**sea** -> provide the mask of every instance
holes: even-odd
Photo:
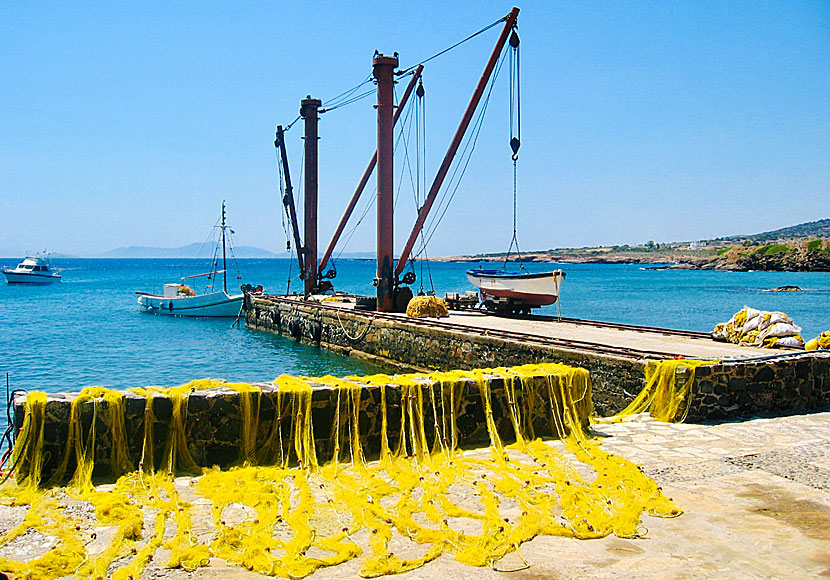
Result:
[[[62,269],[63,282],[45,286],[10,285],[0,280],[0,380],[8,380],[9,388],[51,392],[76,391],[91,384],[121,389],[151,385],[174,386],[198,378],[212,377],[237,382],[269,381],[282,374],[313,376],[375,373],[382,369],[362,360],[345,357],[271,334],[245,328],[244,320],[170,317],[139,312],[135,291],[159,292],[163,283],[178,282],[181,277],[210,271],[210,261],[194,259],[68,259],[53,259],[53,268]],[[529,272],[561,267],[566,273],[560,303],[535,311],[549,315],[710,332],[717,323],[725,321],[744,306],[786,312],[803,330],[805,341],[830,328],[830,273],[745,272],[658,270],[636,265],[530,263],[524,266]],[[228,288],[233,291],[242,283],[262,285],[268,293],[303,292],[295,262],[286,258],[238,259],[228,269]],[[464,271],[478,264],[447,262],[416,263],[417,280],[412,287],[415,293],[472,290]],[[374,261],[351,259],[335,262],[337,276],[332,280],[336,290],[373,296]],[[801,292],[771,292],[767,290],[786,285],[799,286]],[[14,267],[21,259],[0,259],[0,265]],[[206,278],[189,279],[201,281],[194,289],[202,291]]]

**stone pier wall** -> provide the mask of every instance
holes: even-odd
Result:
[[[735,361],[696,369],[692,403],[688,418],[695,420],[719,420],[752,415],[763,415],[791,411],[830,409],[830,352],[800,353],[764,360]]]
[[[404,320],[372,319],[371,314],[321,307],[317,304],[283,299],[255,299],[250,302],[246,318],[248,327],[274,333],[346,354],[371,357],[419,368],[448,370],[507,366],[543,362],[555,362],[583,368],[590,371],[593,384],[593,402],[595,415],[607,416],[622,410],[644,386],[644,360],[571,350],[487,336],[478,333],[424,326]],[[830,408],[830,352],[804,352],[768,360],[736,361],[697,369],[689,420],[701,421],[743,417],[761,414],[824,409]]]
[[[305,343],[333,350],[342,354],[362,357],[421,370],[440,370],[488,368],[547,362],[579,367],[590,371],[593,384],[595,412],[601,415],[608,415],[623,408],[644,386],[644,361],[575,351],[481,335],[477,333],[440,329],[402,320],[372,318],[371,313],[360,313],[333,308],[321,308],[318,303],[293,300],[269,300],[253,299],[246,314],[246,323],[249,328],[271,332]]]
[[[414,379],[419,387],[409,388],[390,383],[384,387],[387,416],[386,434],[392,452],[396,449],[406,408],[410,418],[413,409],[423,409],[415,423],[421,423],[430,449],[438,432],[460,447],[490,444],[485,405],[479,383],[468,377],[442,383],[423,376]],[[188,452],[199,467],[239,465],[243,460],[243,398],[238,391],[228,387],[218,386],[187,393],[182,424]],[[252,424],[256,434],[254,447],[262,464],[279,463],[283,457],[296,465],[295,423],[303,412],[295,395],[271,383],[261,383],[251,395]],[[537,436],[558,436],[555,425],[563,425],[563,408],[573,409],[577,419],[586,429],[591,411],[590,384],[573,386],[574,392],[548,391],[547,374],[539,373],[520,385],[518,380],[510,394]],[[309,380],[311,388],[311,421],[316,455],[321,465],[331,460],[337,444],[343,459],[348,459],[350,422],[349,390]],[[74,452],[67,451],[72,403],[78,394],[50,394],[46,402],[43,444],[44,482],[53,473],[67,452],[70,460],[66,476],[71,476],[75,467]],[[113,409],[100,399],[79,403],[81,432],[88,443],[92,422],[96,416],[94,444],[95,475],[111,475]],[[378,456],[383,432],[381,387],[356,380],[340,380],[357,387],[358,432],[362,448],[369,458]],[[123,392],[123,411],[128,457],[133,468],[138,467],[144,446],[147,397],[129,392]],[[174,400],[166,394],[154,392],[152,399],[154,466],[163,469],[172,439]],[[505,443],[516,441],[504,379],[497,375],[485,375],[496,430]],[[19,432],[25,417],[25,394],[15,399],[15,424]],[[406,448],[412,453],[409,427]],[[451,428],[454,415],[455,431]]]

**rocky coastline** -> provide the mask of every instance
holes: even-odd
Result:
[[[521,261],[568,264],[643,264],[655,269],[753,271],[830,272],[830,240],[813,240],[759,245],[712,248],[704,250],[677,251],[673,248],[669,251],[657,249],[652,251],[619,251],[612,248],[586,248],[525,253],[521,257]],[[502,263],[505,259],[504,254],[480,254],[476,255],[442,257],[435,260],[473,263]],[[511,256],[509,262],[518,262],[520,258]]]

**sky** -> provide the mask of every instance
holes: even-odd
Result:
[[[17,2],[0,0],[0,254],[12,256],[41,249],[88,257],[121,246],[176,247],[207,239],[224,199],[237,244],[286,251],[273,130],[296,119],[300,100],[307,95],[327,101],[368,78],[374,52],[399,53],[401,68],[412,66],[509,13],[510,3],[457,1],[451,2]],[[520,4],[522,145],[517,166],[518,239],[522,250],[689,240],[761,232],[830,216],[830,1],[737,1],[687,2],[525,2]],[[496,82],[468,167],[427,249],[432,256],[505,251],[512,238],[513,170],[509,146],[509,76],[506,62]],[[320,115],[319,246],[325,247],[376,145],[375,96]],[[425,65],[426,177],[431,182],[499,33],[496,27]],[[396,248],[401,248],[415,219],[413,113],[396,150]],[[375,236],[375,208],[370,209],[341,252],[373,251]],[[295,190],[301,193],[302,127],[298,122],[286,135]],[[373,196],[374,177],[363,201]]]

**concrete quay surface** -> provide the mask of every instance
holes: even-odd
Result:
[[[573,322],[566,320],[535,319],[531,317],[507,317],[484,314],[472,311],[451,311],[449,317],[439,320],[468,327],[524,333],[545,338],[555,338],[580,342],[601,344],[652,352],[660,352],[670,355],[683,355],[687,358],[707,359],[744,358],[771,355],[771,350],[754,347],[749,347],[716,341],[707,336],[703,337],[662,332],[658,329],[633,327],[624,325],[610,325],[588,321]]]
[[[646,355],[650,358],[660,354],[668,358],[679,355],[689,358],[709,360],[714,359],[739,359],[765,356],[789,351],[783,349],[775,350],[716,341],[707,334],[585,320],[557,319],[553,317],[529,316],[507,316],[488,314],[475,310],[450,310],[449,317],[438,319],[415,319],[407,317],[405,313],[386,313],[382,315],[402,324],[426,324],[438,328],[463,327],[465,331],[483,336],[499,332],[516,333],[524,335],[521,340],[528,341],[552,339],[569,342],[565,349],[591,351],[602,346],[607,346],[630,350],[630,356]],[[325,307],[336,307],[370,319],[375,316],[375,312],[355,310],[351,297],[348,302],[325,302]],[[315,300],[305,301],[301,297],[279,296],[280,299],[295,300],[298,305],[314,304]]]
[[[604,448],[641,464],[686,513],[672,520],[645,516],[642,523],[649,532],[641,539],[604,538],[597,540],[576,540],[541,536],[521,546],[520,555],[510,554],[498,564],[502,571],[464,566],[447,554],[415,571],[394,576],[402,580],[451,579],[555,579],[798,578],[830,577],[830,412],[818,413],[713,424],[671,424],[654,422],[643,414],[626,423],[596,425],[592,431],[603,439]],[[144,578],[252,579],[262,577],[214,558],[209,566],[190,574],[180,570],[168,570],[155,563],[145,571]],[[310,579],[339,580],[358,577],[359,559],[314,573]],[[211,533],[195,521],[197,534]]]

